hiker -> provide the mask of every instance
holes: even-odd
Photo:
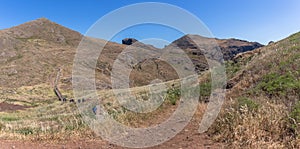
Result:
[[[92,109],[93,113],[96,115],[97,110],[97,106],[94,106]]]

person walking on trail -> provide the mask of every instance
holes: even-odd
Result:
[[[94,106],[92,109],[93,112],[96,116],[97,112],[97,106]]]

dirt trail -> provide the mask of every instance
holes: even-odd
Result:
[[[76,140],[64,142],[55,143],[47,142],[49,143],[43,142],[18,141],[10,140],[0,140],[0,148],[3,149],[58,149],[123,149],[125,148],[121,147],[111,144],[108,142],[99,139],[97,140]],[[169,141],[157,146],[149,148],[150,149],[217,149],[222,148],[224,147],[220,144],[216,144],[209,139],[210,138],[205,135],[188,134],[184,132],[183,134],[180,134],[175,137]]]
[[[10,104],[3,102],[4,103],[0,103],[0,112],[5,111],[11,111],[22,110],[29,107],[25,106],[19,105]]]
[[[179,133],[175,137],[168,141],[160,145],[148,148],[149,149],[215,149],[224,148],[224,145],[219,143],[214,142],[205,134],[198,134],[197,132],[202,115],[205,107],[204,105],[200,105],[196,113],[188,125]],[[0,149],[44,149],[48,148],[59,149],[61,148],[74,149],[123,149],[123,147],[117,146],[110,143],[101,139],[90,140],[80,139],[73,140],[69,140],[64,142],[32,142],[28,141],[22,142],[24,141],[6,140],[0,140]],[[152,120],[152,123],[155,123],[155,120]]]

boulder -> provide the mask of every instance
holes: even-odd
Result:
[[[128,45],[132,45],[133,43],[139,41],[133,38],[126,38],[122,40],[122,44]]]

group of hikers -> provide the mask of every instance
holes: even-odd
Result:
[[[81,103],[85,102],[85,99],[83,98],[81,99],[77,99],[77,103]],[[75,103],[76,100],[72,98],[68,101],[74,103]],[[62,102],[63,100],[63,102],[67,102],[67,98],[63,98]]]

